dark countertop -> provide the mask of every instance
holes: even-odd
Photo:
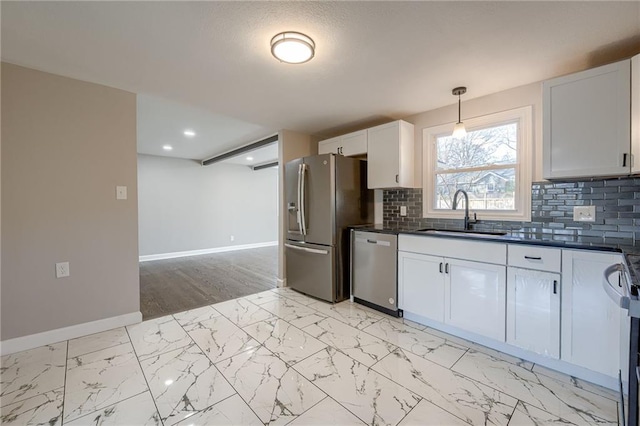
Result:
[[[391,227],[380,224],[371,224],[350,227],[351,229],[369,232],[373,232],[389,234],[404,234],[426,236],[437,238],[461,238],[478,241],[496,242],[500,242],[512,244],[520,244],[537,245],[571,249],[577,249],[603,251],[616,252],[631,256],[635,255],[638,259],[638,277],[640,277],[640,243],[636,244],[632,242],[628,246],[624,246],[617,244],[582,242],[579,237],[564,236],[560,239],[556,236],[534,233],[508,232],[504,235],[493,235],[485,234],[481,236],[477,236],[461,232],[457,236],[455,230],[447,230],[441,229],[441,231],[454,231],[450,234],[442,234],[426,233],[422,230],[415,229],[404,227]]]
[[[590,250],[623,253],[627,264],[632,285],[640,287],[640,242],[627,245],[585,242],[580,241],[580,237],[566,237],[562,240],[553,239],[551,235],[545,235],[530,233],[508,232],[504,235],[492,235],[488,234],[477,236],[461,232],[457,236],[455,232],[443,234],[426,233],[422,230],[403,227],[391,227],[380,224],[351,226],[350,229],[368,232],[391,234],[402,234],[426,236],[434,238],[458,238],[479,241],[547,246],[560,248]]]
[[[640,254],[632,254],[626,253],[625,255],[626,261],[631,279],[631,284],[636,286],[640,286]]]

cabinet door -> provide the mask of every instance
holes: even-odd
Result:
[[[495,265],[451,259],[445,258],[448,284],[445,293],[445,322],[454,326],[500,341],[505,342],[506,280],[506,267],[501,265]]]
[[[624,372],[627,367],[624,358],[628,355],[629,323],[626,311],[621,309],[608,297],[602,286],[604,270],[609,266],[622,261],[621,255],[569,250],[563,250],[562,300],[561,305],[562,324],[561,329],[561,359],[566,361],[616,378],[619,369],[623,369],[623,377],[626,377]]]
[[[509,267],[507,275],[507,343],[520,347],[527,350],[555,358],[559,358],[560,348],[560,274],[522,269]]]
[[[413,124],[401,120],[367,129],[368,188],[372,189],[406,187],[410,188],[414,186],[414,128]]]
[[[331,153],[338,154],[338,150],[341,141],[339,137],[332,138],[318,142],[318,155]]]
[[[543,168],[545,178],[580,177],[623,175],[630,173],[630,123],[631,69],[630,60],[626,60],[547,81],[543,83]]]
[[[341,147],[340,154],[347,156],[352,156],[363,155],[367,154],[367,130],[363,130],[361,131],[355,132],[345,135],[341,137]]]
[[[419,315],[440,322],[444,322],[444,292],[445,288],[444,259],[440,257],[404,252],[398,252],[398,277],[399,307],[405,311]]]

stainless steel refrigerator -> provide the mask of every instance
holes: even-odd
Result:
[[[285,164],[285,192],[287,213],[287,229],[285,246],[287,286],[314,297],[331,302],[342,301],[350,296],[350,240],[347,226],[373,222],[373,191],[367,189],[366,178],[367,174],[366,161],[332,154],[326,154],[296,159]]]

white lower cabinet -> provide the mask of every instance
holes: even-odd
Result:
[[[407,311],[438,322],[444,322],[445,275],[441,273],[444,267],[444,259],[440,257],[406,252],[398,252],[398,275],[399,307]]]
[[[505,297],[506,289],[505,266],[482,263],[400,251],[398,255],[398,263],[399,307],[408,312],[436,321],[457,327],[501,341],[505,342]]]
[[[561,359],[568,362],[614,377],[622,370],[624,378],[627,367],[625,359],[628,353],[629,329],[629,319],[626,311],[621,309],[608,297],[602,286],[604,271],[608,266],[624,261],[620,254],[612,254],[573,250],[563,250],[562,255],[563,272],[561,343]]]
[[[603,287],[604,270],[611,265],[624,262],[623,254],[583,250],[565,249],[509,244],[508,253],[506,244],[404,235],[400,235],[398,241],[398,275],[399,307],[404,310],[406,315],[413,314],[425,319],[426,324],[437,328],[440,323],[445,331],[454,333],[458,330],[489,338],[496,343],[496,348],[519,348],[531,353],[534,359],[549,358],[552,364],[561,361],[583,369],[570,371],[587,380],[601,380],[602,375],[617,379],[619,369],[626,378],[628,369],[629,319],[626,310],[621,309],[609,298]],[[491,342],[477,340],[491,347]],[[461,333],[466,339],[474,337]],[[460,256],[464,260],[451,257]]]
[[[505,326],[506,266],[496,265],[453,259],[445,259],[445,272],[448,282],[445,293],[445,323],[500,341],[505,342]]]
[[[560,354],[560,274],[509,267],[507,273],[507,343],[530,351],[558,359]]]

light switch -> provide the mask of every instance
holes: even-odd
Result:
[[[125,186],[116,186],[116,199],[119,200],[126,200],[127,198],[127,187]]]
[[[573,220],[580,222],[596,222],[596,211],[595,206],[575,206],[573,212]]]
[[[56,263],[56,278],[61,278],[70,276],[69,262],[59,262],[61,263]]]
[[[405,206],[400,206],[400,216],[406,216],[407,214],[407,207]]]

